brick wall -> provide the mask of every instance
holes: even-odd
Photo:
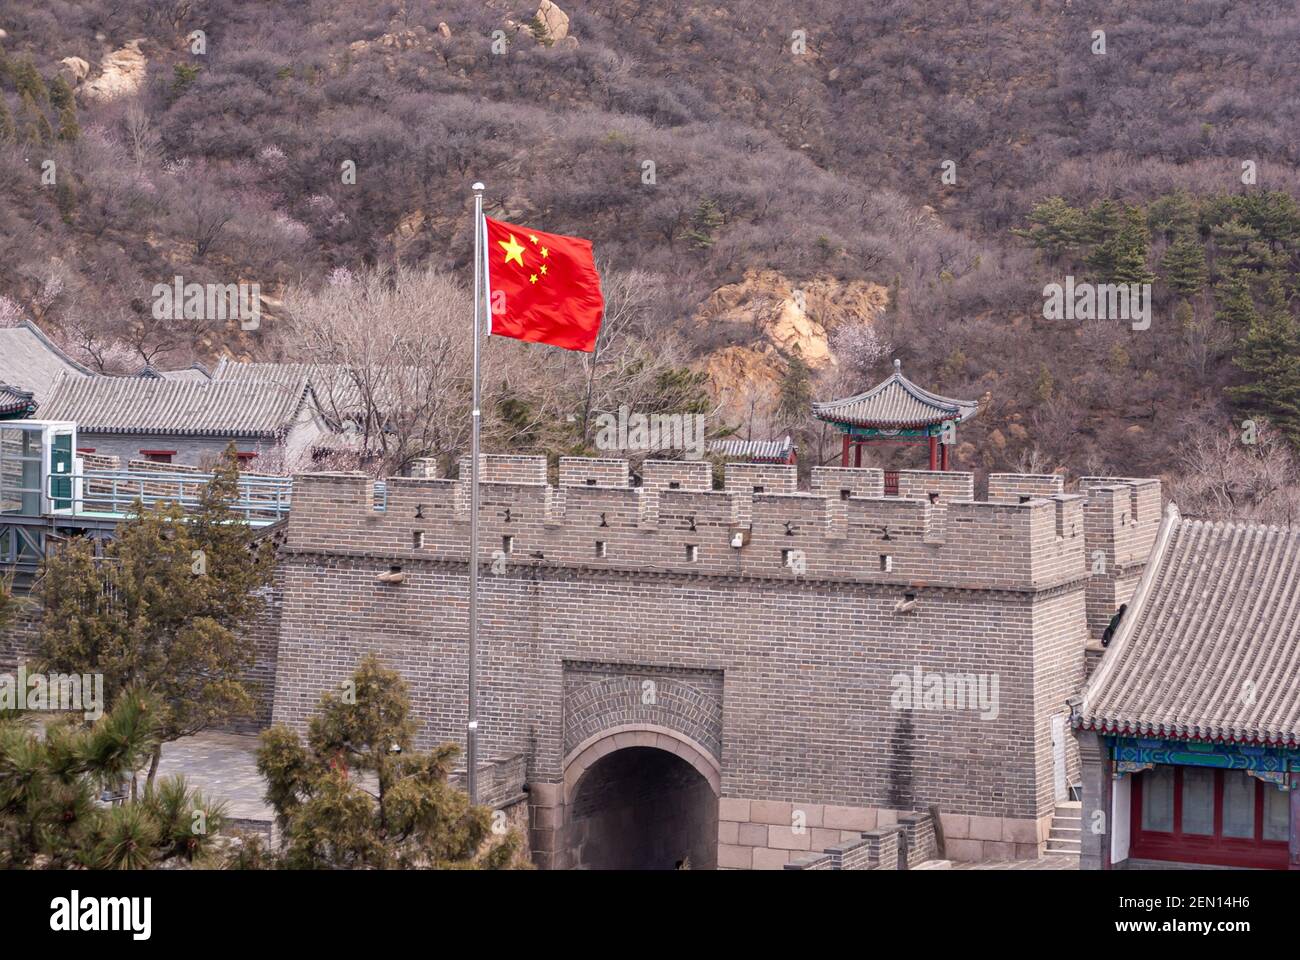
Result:
[[[1064,492],[1064,478],[1059,474],[1039,475],[1005,474],[990,474],[988,478],[988,500],[995,502],[1019,502],[1021,497],[1050,497]]]

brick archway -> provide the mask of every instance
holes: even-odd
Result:
[[[636,723],[609,728],[577,745],[565,758],[560,846],[565,866],[580,869],[633,869],[716,869],[721,776],[717,760],[700,744],[678,731],[652,724]]]
[[[652,724],[629,724],[613,728],[591,736],[569,752],[564,761],[564,803],[570,804],[583,775],[600,759],[620,749],[635,747],[648,747],[676,755],[691,765],[708,783],[715,796],[721,796],[721,776],[719,764],[702,745],[678,731]]]

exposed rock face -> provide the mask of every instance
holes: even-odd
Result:
[[[570,17],[550,0],[541,0],[536,16],[537,21],[542,25],[546,40],[553,43],[562,40],[568,36]]]
[[[88,62],[78,57],[67,57],[60,61],[62,71],[74,85],[78,84],[89,75],[90,67]]]
[[[888,289],[876,284],[820,278],[796,285],[776,270],[749,270],[741,282],[721,287],[703,304],[695,319],[700,324],[729,326],[736,331],[733,340],[742,341],[712,352],[699,366],[709,374],[717,401],[723,406],[718,415],[745,430],[751,423],[757,437],[773,429],[766,417],[775,408],[787,364],[785,357],[796,352],[813,369],[835,364],[827,334],[843,323],[875,319],[888,303]]]
[[[437,26],[437,31],[444,39],[450,39],[452,34],[450,28],[446,22],[439,22]]]
[[[122,48],[105,56],[100,65],[101,75],[81,86],[81,94],[88,100],[109,101],[134,94],[140,90],[145,81],[147,73],[147,61],[140,49],[141,38],[129,42]]]

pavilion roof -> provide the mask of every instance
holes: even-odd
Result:
[[[902,375],[900,361],[895,360],[895,370],[889,378],[867,391],[844,399],[813,403],[813,413],[817,419],[838,424],[887,429],[916,428],[937,425],[947,421],[960,422],[972,417],[978,410],[977,402],[953,399],[926,391]]]

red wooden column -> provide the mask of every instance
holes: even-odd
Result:
[[[933,435],[929,435],[929,470],[934,472],[937,468],[937,438]]]
[[[949,470],[949,445],[940,443],[940,470],[945,471]]]
[[[849,466],[850,436],[847,432],[843,435],[842,446],[842,455],[841,466],[845,467]]]
[[[855,450],[855,460],[854,467],[862,467],[862,449],[863,443],[859,441],[854,444]]]

